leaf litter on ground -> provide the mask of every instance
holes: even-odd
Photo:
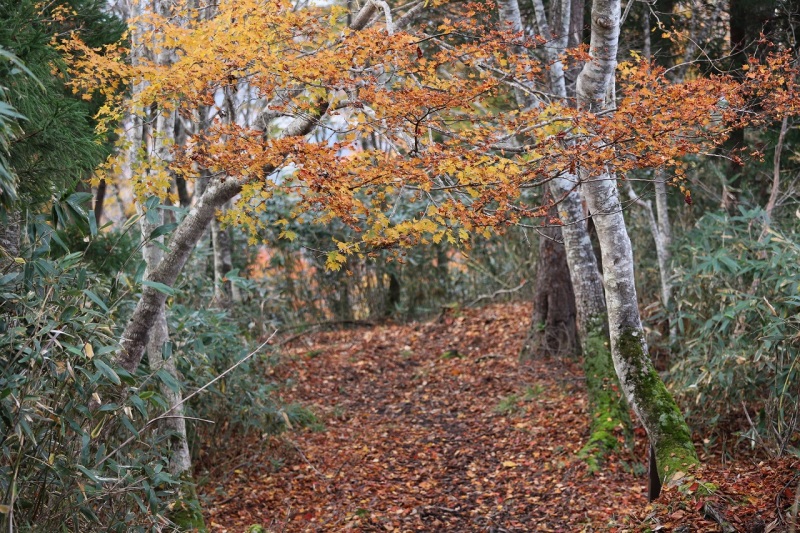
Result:
[[[430,531],[477,532],[669,530],[689,523],[692,531],[716,531],[717,525],[667,491],[663,503],[647,505],[644,469],[646,438],[638,427],[634,451],[622,446],[599,473],[593,473],[577,455],[589,436],[588,407],[580,361],[576,358],[518,360],[518,354],[529,323],[530,307],[520,304],[499,304],[478,309],[448,310],[432,321],[309,333],[283,345],[281,360],[263,379],[283,383],[280,400],[310,406],[322,424],[273,436],[250,434],[231,439],[227,449],[202,449],[198,469],[208,481],[199,488],[206,501],[206,522],[213,531],[240,532],[257,525],[270,532],[332,531]],[[712,481],[730,474],[713,471]]]

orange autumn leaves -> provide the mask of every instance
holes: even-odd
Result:
[[[383,18],[362,31],[349,30],[342,7],[296,9],[289,1],[222,1],[214,17],[180,4],[168,18],[150,14],[132,22],[152,56],[167,49],[175,59],[167,66],[146,59],[129,66],[120,47],[94,51],[73,40],[66,46],[73,58],[73,87],[78,91],[100,91],[113,98],[102,112],[108,123],[153,107],[164,113],[176,112],[195,125],[218,104],[223,89],[235,93],[239,120],[223,120],[214,112],[205,127],[196,127],[185,145],[176,147],[169,171],[192,180],[203,167],[213,174],[248,178],[236,207],[226,214],[228,221],[249,228],[254,235],[267,223],[270,200],[279,195],[294,203],[293,216],[324,222],[337,218],[361,232],[359,242],[341,243],[328,264],[336,269],[349,253],[365,253],[369,248],[443,241],[463,244],[475,233],[488,236],[495,229],[527,217],[544,216],[547,206],[525,204],[521,191],[541,185],[558,174],[580,170],[590,176],[610,170],[620,176],[639,168],[676,166],[684,155],[715,150],[730,128],[797,111],[796,71],[787,55],[776,54],[763,63],[754,62],[741,82],[729,76],[698,77],[682,84],[669,83],[663,71],[635,59],[618,67],[618,109],[599,116],[576,111],[572,104],[547,97],[546,66],[535,59],[539,41],[522,43],[514,36],[486,25],[488,5],[470,5],[472,15],[447,18],[421,28],[390,28]],[[278,136],[285,122],[254,125],[254,119],[269,106],[270,116],[320,116],[316,132],[306,139]],[[531,91],[539,102],[524,111],[513,108],[512,86]],[[137,87],[129,97],[120,89]]]

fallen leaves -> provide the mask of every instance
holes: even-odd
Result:
[[[449,312],[436,321],[317,333],[291,341],[268,379],[282,381],[282,400],[310,406],[324,422],[324,430],[298,430],[275,438],[253,435],[231,440],[229,449],[204,451],[198,474],[210,480],[199,489],[207,503],[207,522],[214,531],[240,532],[257,523],[269,531],[497,531],[671,531],[686,525],[693,531],[718,531],[720,525],[706,515],[718,512],[742,532],[763,522],[769,531],[780,531],[797,486],[799,461],[786,460],[724,468],[715,463],[682,475],[677,487],[666,487],[658,503],[646,505],[644,471],[645,437],[639,428],[635,453],[622,451],[594,476],[577,456],[589,435],[587,402],[579,360],[536,360],[520,364],[517,355],[531,315],[525,305],[498,305],[476,310]],[[703,496],[697,480],[720,487],[711,496]]]
[[[788,531],[792,521],[791,508],[797,497],[797,488],[800,483],[800,461],[794,456],[755,463],[740,462],[723,466],[713,463],[702,466],[693,472],[693,478],[702,479],[706,486],[712,484],[717,488],[710,493],[696,490],[702,485],[696,481],[684,486],[677,484],[664,488],[659,499],[645,508],[632,523],[639,521],[637,526],[623,529],[639,531],[646,527],[656,530],[672,531],[682,527],[689,527],[688,531],[728,531],[759,532]]]
[[[578,361],[558,360],[519,363],[517,356],[531,314],[524,305],[501,305],[444,316],[438,321],[321,333],[294,341],[272,377],[291,384],[284,390],[284,400],[311,406],[324,420],[325,430],[264,439],[253,436],[230,443],[232,447],[206,458],[212,481],[201,489],[209,500],[208,517],[216,530],[241,531],[255,523],[274,531],[501,531],[577,531],[601,527],[618,517],[629,515],[644,505],[644,482],[615,463],[595,477],[576,456],[588,436],[587,404]],[[248,457],[249,475],[230,477],[230,464],[240,463]],[[517,398],[512,410],[497,412],[498,404],[512,397]],[[290,438],[298,450],[281,444]]]

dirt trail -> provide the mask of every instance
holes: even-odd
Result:
[[[640,510],[645,502],[643,475],[633,476],[632,468],[641,469],[642,450],[616,458],[605,472],[592,475],[576,456],[588,436],[587,402],[577,361],[551,360],[520,364],[516,357],[531,313],[522,305],[500,305],[447,315],[435,321],[321,333],[303,337],[284,347],[282,361],[267,378],[290,384],[280,391],[284,400],[310,406],[319,417],[325,429],[304,429],[277,437],[249,437],[231,443],[231,448],[214,454],[217,467],[202,490],[209,501],[207,521],[214,531],[245,531],[249,525],[260,524],[268,531],[517,531],[602,531]]]

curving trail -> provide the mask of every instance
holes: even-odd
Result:
[[[644,475],[634,476],[632,466],[640,471],[644,455],[640,433],[636,453],[622,452],[603,473],[592,475],[575,455],[588,437],[587,404],[579,361],[548,360],[519,363],[516,356],[531,314],[525,305],[506,304],[446,314],[431,322],[381,326],[315,334],[299,338],[283,348],[281,361],[265,379],[285,384],[280,393],[284,401],[311,406],[325,428],[294,430],[277,437],[250,436],[231,442],[228,450],[204,450],[203,464],[210,465],[209,480],[201,489],[208,501],[206,521],[214,531],[244,531],[251,525],[260,524],[268,531],[451,531],[456,532],[601,531],[624,524],[633,525],[645,502]]]

